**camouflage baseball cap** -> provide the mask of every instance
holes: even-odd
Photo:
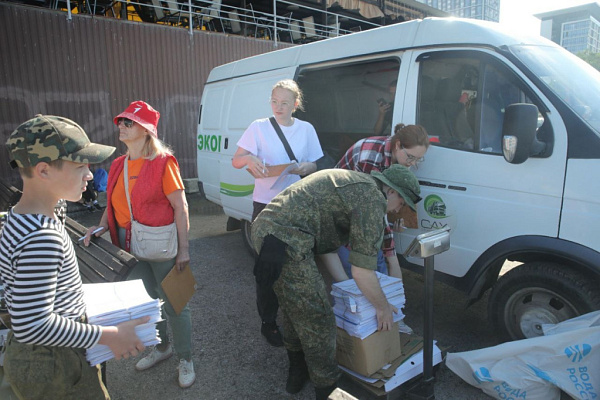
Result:
[[[381,172],[375,170],[371,172],[372,176],[399,193],[412,210],[416,211],[416,205],[421,199],[419,182],[413,173],[406,167],[398,164],[394,164],[387,169]]]
[[[6,143],[12,159],[11,164],[14,168],[21,168],[34,166],[41,162],[49,162],[60,159],[79,163],[90,164],[100,163],[106,159],[115,151],[115,147],[91,143],[84,130],[76,123],[69,119],[57,116],[42,115],[38,114],[33,118],[20,125],[9,137]]]

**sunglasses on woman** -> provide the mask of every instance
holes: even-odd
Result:
[[[134,123],[135,122],[127,118],[120,118],[117,120],[118,124],[124,123],[122,124],[127,128],[131,128],[133,125]]]

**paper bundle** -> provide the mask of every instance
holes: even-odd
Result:
[[[144,345],[148,346],[160,343],[155,324],[161,320],[160,310],[162,303],[157,299],[152,299],[147,293],[141,279],[123,282],[88,284],[83,284],[84,300],[86,304],[88,321],[92,324],[107,326],[113,326],[126,321],[150,315],[150,321],[145,324],[136,326],[136,333]],[[108,346],[98,344],[87,350],[86,357],[89,363],[93,366],[112,359],[114,355]]]
[[[331,293],[334,299],[334,305],[333,309],[336,319],[337,326],[343,329],[351,335],[363,339],[374,333],[377,329],[377,325],[376,310],[363,294],[357,286],[355,280],[352,279],[333,284]],[[392,277],[376,272],[377,277],[388,302],[398,309],[398,313],[394,315],[394,322],[401,320],[405,317],[401,310],[404,307],[405,301],[404,291],[401,279]]]

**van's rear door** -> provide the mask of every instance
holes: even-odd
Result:
[[[226,144],[223,139],[222,130],[222,126],[224,105],[228,98],[229,84],[227,80],[206,85],[202,96],[199,122],[197,132],[197,164],[199,181],[202,182],[204,192],[208,200],[221,205],[220,184],[220,170],[219,166],[224,156],[223,149]]]

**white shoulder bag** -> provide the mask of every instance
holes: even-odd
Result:
[[[142,224],[135,220],[132,211],[129,192],[128,157],[126,155],[124,167],[124,173],[125,191],[131,219],[131,227],[130,252],[140,260],[149,261],[164,261],[176,257],[178,248],[177,234],[177,230],[175,222],[165,226],[153,227]]]

